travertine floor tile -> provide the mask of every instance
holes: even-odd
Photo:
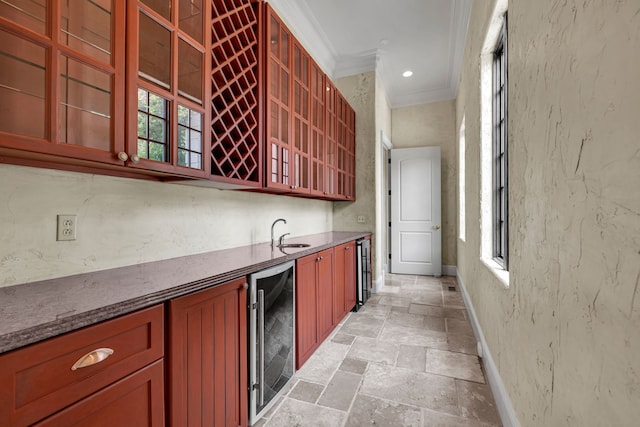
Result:
[[[384,305],[402,307],[407,307],[411,304],[411,299],[407,298],[390,296],[382,296],[378,302],[379,305]]]
[[[406,313],[396,312],[391,312],[388,317],[386,324],[392,324],[417,328],[420,328],[424,326],[425,320],[424,316],[420,315]]]
[[[348,357],[346,357],[340,366],[339,369],[343,371],[354,373],[361,375],[365,372],[366,368],[367,368],[368,362],[361,360],[355,359]]]
[[[435,412],[427,409],[423,409],[423,419],[425,427],[489,427],[490,424],[483,423],[476,420]]]
[[[386,305],[372,304],[367,303],[359,310],[358,315],[365,314],[373,316],[385,318],[391,310],[392,307]]]
[[[417,372],[412,370],[376,364],[370,364],[365,374],[360,391],[361,394],[387,399],[396,402],[456,415],[460,414],[454,379],[432,374]]]
[[[481,384],[460,380],[456,380],[456,386],[458,394],[460,408],[464,417],[469,418],[496,425],[501,425],[500,420],[491,391],[489,386],[485,384]]]
[[[357,337],[347,355],[348,357],[378,363],[388,364],[390,365],[395,364],[399,348],[399,346],[395,344],[367,338]]]
[[[286,399],[275,414],[269,419],[265,425],[267,427],[291,427],[295,426],[304,427],[334,427],[342,425],[346,417],[346,413],[341,411],[292,399]]]
[[[447,334],[448,350],[450,351],[470,354],[477,355],[477,342],[475,337],[473,336],[461,334],[454,334],[451,333]]]
[[[447,349],[447,338],[446,333],[429,330],[423,327],[421,328],[415,328],[391,324],[385,324],[379,337],[379,341],[389,342],[397,344],[414,345],[421,346],[444,349]]]
[[[470,336],[474,336],[474,333],[470,323],[466,320],[462,320],[452,319],[447,318],[446,320],[447,332],[450,333],[461,334]]]
[[[442,284],[438,283],[419,281],[414,284],[403,284],[401,292],[410,291],[429,291],[434,292],[442,290]]]
[[[324,389],[323,385],[300,380],[290,392],[288,395],[288,397],[307,402],[311,403],[315,403],[321,394]]]
[[[426,356],[426,366],[425,371],[437,374],[476,382],[480,383],[484,383],[484,376],[481,369],[478,357],[471,355],[435,349],[427,349]]]
[[[466,308],[462,297],[460,292],[444,292],[444,306],[462,309]]]
[[[327,384],[329,380],[346,355],[350,347],[345,345],[339,344],[329,341],[325,341],[295,375],[298,378],[321,384]]]
[[[425,370],[426,360],[426,352],[427,348],[418,346],[401,345],[399,351],[398,358],[396,364],[397,367],[407,368],[415,371],[422,372]]]
[[[377,426],[398,426],[417,427],[421,426],[421,413],[419,409],[405,405],[364,395],[357,395],[347,420],[346,427],[358,427],[374,425]]]
[[[345,334],[373,338],[377,337],[384,323],[384,318],[363,313],[356,316],[351,316],[349,320],[342,326],[339,332]]]
[[[341,344],[348,345],[352,344],[356,336],[339,333],[338,333],[333,336],[333,337],[331,341],[335,343]]]
[[[348,410],[359,386],[362,377],[363,376],[339,370],[336,372],[318,401],[318,404],[324,406],[344,411]]]
[[[425,328],[433,331],[444,332],[446,331],[445,320],[445,319],[438,317],[425,316],[424,319],[424,326]]]

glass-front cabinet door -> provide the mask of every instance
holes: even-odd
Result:
[[[113,0],[1,0],[0,8],[0,146],[6,148],[123,165],[118,155],[124,148],[124,46],[125,12],[124,2]]]
[[[266,32],[268,39],[266,45],[266,92],[266,138],[267,150],[266,187],[274,189],[290,191],[294,185],[290,160],[291,144],[290,140],[291,120],[290,94],[291,90],[291,66],[290,55],[292,38],[289,31],[271,8],[267,4],[266,23]]]
[[[318,65],[312,60],[311,69],[311,113],[310,117],[311,129],[311,135],[310,139],[311,149],[311,176],[310,180],[311,194],[323,197],[327,195],[325,180],[325,158],[326,154],[325,123],[325,75]]]
[[[293,47],[293,122],[293,130],[292,134],[293,138],[292,156],[293,174],[292,191],[302,193],[309,193],[310,185],[310,85],[310,56],[298,42],[294,40]]]
[[[204,72],[209,69],[210,31],[206,31],[210,13],[206,0],[141,0],[128,2],[127,101],[127,146],[128,166],[186,176],[205,177],[210,163],[207,149],[210,145],[210,131],[204,127],[209,121],[209,111],[210,87]]]

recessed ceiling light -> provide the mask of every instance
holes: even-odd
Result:
[[[402,76],[406,78],[407,77],[411,77],[413,74],[413,72],[409,70],[408,70],[404,72],[403,72]]]

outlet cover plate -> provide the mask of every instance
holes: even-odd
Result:
[[[77,215],[57,215],[57,241],[71,241],[76,240]]]

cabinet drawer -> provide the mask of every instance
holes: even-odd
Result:
[[[63,426],[67,427],[78,426],[107,426],[111,427],[116,426],[159,427],[164,426],[164,374],[163,361],[159,360],[151,365],[103,389],[36,424],[35,427],[44,427]]]
[[[0,426],[27,425],[39,420],[85,397],[98,390],[163,357],[164,351],[164,311],[162,306],[156,306],[56,337],[0,356]],[[114,352],[100,362],[84,367],[73,369],[75,362],[98,349],[109,349]]]

